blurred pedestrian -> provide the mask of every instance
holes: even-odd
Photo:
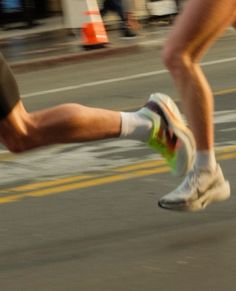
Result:
[[[35,26],[36,24],[34,20],[34,5],[33,0],[22,0],[23,14],[23,18],[26,23],[26,28],[31,28]]]
[[[0,142],[6,146],[11,152],[18,153],[35,148],[48,145],[62,143],[74,143],[111,138],[133,139],[148,143],[150,147],[161,153],[176,174],[182,175],[190,168],[193,155],[193,139],[191,133],[186,127],[176,106],[172,100],[163,94],[153,94],[145,106],[136,112],[119,112],[97,108],[88,107],[78,104],[64,104],[47,109],[30,113],[26,110],[20,97],[18,87],[15,78],[1,53],[0,56]]]
[[[0,0],[0,27],[3,28],[4,28],[5,21],[4,18],[3,3],[2,2],[4,1]]]
[[[124,9],[127,17],[127,23],[128,27],[134,31],[140,30],[141,26],[135,14],[136,8],[136,1],[134,0],[123,0]]]
[[[136,36],[136,33],[129,27],[128,16],[128,15],[123,4],[123,1],[121,0],[104,0],[102,4],[102,7],[100,11],[102,17],[106,16],[109,11],[116,13],[120,18],[121,22],[121,26],[120,28],[121,32],[121,36],[125,38],[132,38]]]
[[[176,5],[177,9],[177,12],[181,11],[180,10],[180,0],[175,0]]]

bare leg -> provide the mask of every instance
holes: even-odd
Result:
[[[208,150],[213,148],[214,139],[213,134],[213,122],[212,118],[213,104],[213,98],[211,90],[207,81],[198,63],[199,60],[208,48],[214,41],[217,37],[221,35],[228,26],[232,24],[236,14],[236,0],[190,0],[183,12],[177,20],[174,28],[165,46],[163,53],[163,59],[171,74],[175,81],[183,100],[185,112],[189,121],[195,137],[197,146],[197,150]]]
[[[65,104],[37,112],[29,113],[26,110],[20,98],[17,83],[12,73],[3,56],[0,54],[0,140],[10,151],[18,153],[38,147],[51,144],[81,142],[117,137],[142,141],[147,142],[155,149],[162,154],[172,168],[174,172],[182,176],[191,166],[194,149],[194,142],[191,133],[186,127],[174,102],[169,98],[162,94],[152,94],[145,107],[135,112],[117,112],[103,109],[87,107],[77,104]],[[167,118],[178,120],[178,126],[173,125],[172,121],[166,122]],[[171,129],[172,137],[170,134]]]
[[[20,98],[17,82],[10,68],[2,55],[0,53],[0,141],[10,150],[14,152],[19,152],[41,146],[58,143],[68,143],[102,139],[119,136],[121,125],[121,118],[120,113],[101,109],[90,108],[77,104],[65,104],[52,108],[32,113],[28,113],[25,109]]]
[[[121,123],[120,113],[112,111],[87,107],[77,104],[67,104],[32,113],[27,113],[21,101],[19,101],[12,111],[0,124],[0,135],[2,138],[2,143],[10,150],[14,152],[20,152],[37,147],[51,144],[62,143],[82,142],[102,139],[107,138],[117,137],[120,135]]]
[[[219,165],[217,164],[214,151],[214,132],[212,116],[213,116],[213,98],[211,89],[198,63],[199,60],[207,49],[225,29],[233,23],[236,13],[236,0],[189,0],[189,1],[182,14],[177,20],[175,27],[166,44],[163,54],[164,60],[172,75],[181,94],[183,101],[184,109],[195,137],[197,147],[195,164],[193,168],[185,178],[177,189],[162,197],[159,201],[159,206],[167,209],[187,211],[196,211],[204,209],[207,205],[215,201],[222,201],[228,199],[230,195],[230,187],[229,183],[225,178]]]

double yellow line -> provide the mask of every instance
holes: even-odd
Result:
[[[57,179],[49,181],[45,181],[34,183],[27,184],[25,185],[2,189],[0,192],[0,204],[8,203],[18,201],[28,197],[39,197],[57,194],[64,192],[102,185],[147,176],[156,174],[165,173],[169,172],[169,168],[163,160],[157,160],[153,161],[151,160],[126,166],[113,168],[107,175],[102,174],[98,175],[85,175],[75,176]],[[223,160],[232,159],[236,158],[236,146],[227,146],[227,147],[216,148],[217,158],[219,160]]]

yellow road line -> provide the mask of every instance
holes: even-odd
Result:
[[[217,157],[217,159],[221,160],[232,159],[236,158],[236,153],[225,153],[227,154],[222,154]]]
[[[227,152],[236,151],[236,145],[229,145],[231,146],[217,147],[216,146],[215,150],[217,154],[223,152]]]
[[[3,189],[0,190],[0,194],[6,194],[6,190],[8,192],[18,192],[29,191],[39,189],[48,188],[56,186],[84,180],[92,179],[97,176],[87,175],[80,175],[82,176],[77,176],[62,178],[50,181],[45,181],[19,186],[11,188]],[[156,161],[146,161],[132,165],[114,168],[112,171],[119,172],[128,172],[137,170],[142,169],[144,169],[156,167],[160,167],[166,165],[166,162],[163,160],[158,160]],[[236,154],[236,153],[229,153],[222,155],[221,153],[220,158],[234,158]],[[233,149],[232,147],[231,150]]]
[[[103,177],[81,182],[53,188],[43,190],[33,191],[26,194],[28,196],[35,197],[48,195],[72,190],[76,190],[90,187],[103,185],[126,180],[136,178],[141,176],[145,176],[160,173],[164,173],[169,171],[169,167],[166,166],[161,168],[145,170],[136,171],[128,173],[121,174]]]
[[[33,190],[46,188],[50,188],[50,187],[54,188],[67,187],[68,183],[86,180],[84,183],[88,183],[98,177],[98,175],[94,176],[90,175],[90,176],[83,175],[81,176],[76,176],[64,178],[57,179],[52,181],[39,182],[15,187],[2,189],[0,190],[0,194],[6,194],[6,192],[21,192],[25,191],[27,192]],[[165,161],[159,160],[161,161],[149,161],[141,163],[136,164],[131,166],[114,168],[110,171],[118,172],[122,172],[133,171],[133,170],[149,168],[155,167],[155,168],[159,166],[166,165]],[[59,187],[54,187],[52,186],[57,186],[59,185]],[[41,192],[45,190],[40,190]],[[82,183],[81,181],[80,184]]]
[[[136,171],[134,172],[121,174],[93,179],[94,180],[83,181],[79,183],[74,183],[67,185],[46,189],[23,193],[24,194],[13,195],[2,197],[0,197],[0,204],[1,204],[18,201],[24,198],[29,197],[39,197],[51,195],[60,193],[72,190],[77,190],[90,187],[113,183],[115,182],[122,181],[135,178],[140,177],[161,173],[165,173],[169,171],[169,169],[167,166],[161,168],[145,170]]]
[[[227,89],[219,90],[215,92],[212,93],[216,96],[221,95],[228,94],[236,92],[236,88],[231,88]]]
[[[53,186],[61,185],[69,183],[84,180],[93,179],[98,176],[86,175],[82,175],[80,176],[76,176],[64,178],[60,178],[52,181],[39,182],[16,187],[12,188],[4,189],[1,190],[0,193],[4,193],[6,191],[20,192],[21,191],[28,191],[32,190],[45,188]],[[158,168],[166,165],[166,162],[163,160],[154,160],[149,161],[145,161],[138,163],[136,163],[131,165],[118,167],[111,169],[111,171],[116,172],[128,172],[143,169],[158,167]],[[217,158],[221,159],[226,158],[224,159],[234,158],[236,154],[236,153],[233,152],[236,151],[236,146],[226,146],[228,147],[224,147],[216,149],[217,154]]]
[[[18,201],[23,199],[27,197],[41,197],[60,193],[73,190],[77,190],[107,184],[123,181],[136,178],[141,177],[157,174],[165,173],[169,172],[169,167],[163,165],[157,168],[141,169],[137,170],[114,175],[107,176],[103,177],[96,177],[83,181],[76,183],[69,184],[43,189],[38,189],[33,191],[0,197],[0,204],[8,203]],[[224,153],[218,156],[218,160],[225,160],[229,159],[236,158],[236,153]],[[30,187],[27,189],[35,189]],[[37,184],[41,187],[40,183]]]
[[[8,152],[4,152],[6,151],[0,153],[0,161],[10,161],[15,159],[16,155],[12,153]]]
[[[145,168],[161,166],[166,164],[167,163],[163,160],[157,160],[155,161],[147,161],[139,163],[137,163],[133,165],[124,166],[115,168],[115,171],[121,172],[128,171],[136,170],[141,168]]]
[[[0,197],[0,204],[10,203],[12,202],[16,202],[22,200],[25,196],[25,194],[18,194],[16,195],[7,196],[3,197]]]
[[[56,180],[33,183],[12,188],[8,188],[0,190],[0,193],[5,194],[8,192],[14,193],[15,192],[21,192],[17,194],[4,196],[0,197],[0,204],[18,201],[24,198],[29,197],[37,197],[49,195],[79,189],[96,186],[107,184],[139,177],[161,173],[165,173],[169,171],[169,169],[166,165],[165,161],[161,160],[156,161],[147,161],[126,166],[118,167],[111,170],[113,171],[123,173],[119,174],[102,177],[87,175],[76,176],[64,178],[56,179]],[[223,160],[232,159],[236,158],[236,146],[227,146],[225,147],[220,147],[216,148],[217,158],[219,160]],[[215,96],[224,95],[236,92],[236,88],[231,88],[215,91],[214,94]],[[0,160],[10,160],[16,157],[15,155],[5,152],[7,153],[0,154]],[[151,169],[156,166],[158,168]],[[131,108],[126,108],[125,111]],[[73,182],[79,182],[77,183],[71,183]]]
[[[11,189],[14,191],[27,191],[32,190],[36,188],[44,188],[68,183],[81,180],[88,179],[92,177],[91,175],[83,175],[81,176],[76,176],[64,178],[59,179],[50,181],[40,182],[24,185],[13,188]]]
[[[137,163],[133,165],[124,166],[116,168],[115,167],[115,171],[121,171],[121,172],[125,171],[129,171],[136,170],[142,168],[156,167],[164,165],[166,165],[166,162],[163,160],[158,160],[154,161],[147,161],[139,163]],[[231,152],[236,151],[236,146],[230,146],[226,148],[216,148],[216,153],[217,157],[223,153]],[[230,156],[233,158],[236,156],[233,154]]]
[[[93,178],[95,176],[89,175],[83,175],[79,176],[76,176],[56,179],[56,180],[47,181],[43,181],[15,187],[2,189],[0,190],[0,194],[6,194],[6,192],[15,192],[30,191],[32,190],[46,188],[69,183],[77,181],[85,180]],[[135,170],[162,166],[167,164],[164,160],[153,160],[151,161],[146,161],[126,166],[117,167],[112,169],[112,171],[118,172],[122,172],[133,171]],[[226,147],[216,148],[217,158],[220,154],[220,157],[224,157],[222,156],[223,152],[228,154],[226,156],[230,158],[234,158],[236,154],[231,154],[228,152],[236,151],[236,146],[228,146]]]
[[[147,169],[143,169],[135,171],[129,172],[123,173],[125,174],[120,174],[109,176],[99,178],[95,178],[90,180],[83,181],[79,183],[75,183],[67,185],[51,188],[50,189],[38,190],[27,193],[27,196],[42,196],[54,194],[72,190],[85,188],[102,185],[135,178],[140,177],[144,177],[144,176],[169,172],[169,167],[167,166],[160,166],[162,167]],[[224,160],[229,159],[236,158],[236,153],[233,153],[229,154],[224,154],[219,156],[219,160]]]
[[[47,181],[43,181],[15,187],[2,189],[1,188],[0,193],[6,194],[6,192],[16,192],[27,191],[55,186],[69,183],[77,181],[90,179],[94,177],[91,175],[80,175],[82,176],[77,176],[55,179],[57,180]],[[153,161],[146,161],[126,166],[117,167],[112,169],[113,171],[120,172],[133,171],[135,170],[148,168],[153,167],[159,167],[167,164],[164,160],[155,160]],[[216,148],[217,157],[223,153],[232,152],[232,151],[236,151],[236,146],[228,146],[226,147],[222,147]],[[233,154],[229,155],[229,153],[226,155],[234,159],[235,155]]]

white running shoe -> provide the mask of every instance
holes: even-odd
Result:
[[[209,204],[215,201],[222,201],[227,199],[230,195],[230,185],[228,181],[224,177],[221,169],[219,165],[217,164],[215,171],[200,170],[192,169],[177,189],[166,195],[161,198],[158,203],[160,207],[171,210],[188,211],[198,211],[203,209]]]
[[[160,93],[156,93],[151,95],[147,103],[139,112],[153,121],[153,127],[151,135],[148,141],[148,145],[162,155],[171,168],[173,173],[179,176],[185,175],[192,167],[195,151],[195,142],[192,133],[187,127],[174,101],[166,95]],[[161,116],[161,124],[159,122]]]

